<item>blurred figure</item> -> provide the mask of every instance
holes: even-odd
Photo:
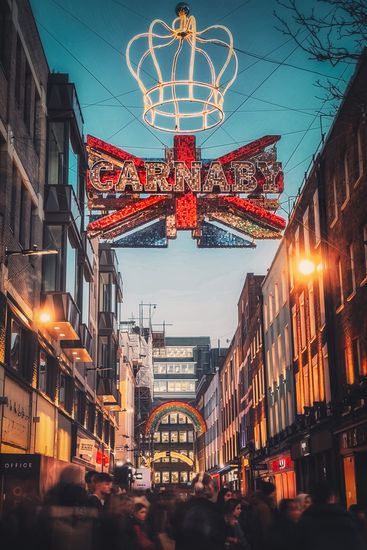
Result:
[[[96,473],[94,477],[94,490],[93,494],[89,495],[88,502],[89,507],[97,508],[99,510],[103,510],[106,502],[107,497],[111,494],[112,490],[112,479],[110,475],[106,473]]]
[[[92,471],[87,471],[85,475],[85,482],[87,489],[88,494],[92,495],[94,493],[95,487],[95,478],[96,472]]]
[[[302,514],[312,503],[312,501],[310,495],[305,493],[301,493],[296,496],[296,500],[298,504],[299,508]]]
[[[250,507],[251,517],[249,533],[250,543],[254,550],[264,550],[266,542],[269,538],[269,534],[273,527],[277,516],[277,512],[275,504],[275,485],[269,481],[259,480],[258,489],[250,500]]]
[[[364,546],[367,550],[367,509],[357,504],[354,504],[349,507],[349,511],[352,516],[356,522],[357,528],[360,534],[364,544]]]
[[[239,499],[228,499],[224,505],[224,517],[226,526],[225,533],[226,537],[225,544],[225,550],[251,550],[239,522],[239,518],[241,514],[241,503]]]
[[[296,499],[283,499],[279,505],[279,512],[271,529],[270,529],[266,547],[270,550],[291,550],[298,549],[301,542],[300,535],[300,530],[298,524],[302,513]]]
[[[102,526],[102,534],[101,539],[108,550],[125,550],[130,548],[132,544],[132,531],[131,527],[134,508],[134,503],[131,497],[126,494],[112,494],[110,500],[108,509],[108,513],[104,515]]]
[[[63,471],[60,477],[60,482],[47,493],[37,526],[36,546],[37,550],[97,550],[100,543],[100,522],[97,510],[89,508],[88,495],[84,487],[79,468],[71,466]]]
[[[299,525],[301,530],[302,550],[363,550],[363,542],[353,517],[341,506],[337,502],[336,494],[326,481],[316,484],[311,493],[312,504],[308,509],[303,512]]]
[[[224,506],[226,502],[232,498],[233,498],[233,494],[230,488],[226,487],[223,487],[219,492],[217,498],[217,505],[221,513],[224,513]]]
[[[135,550],[156,550],[156,545],[150,537],[148,536],[146,522],[148,511],[147,507],[143,503],[138,503],[134,505],[133,516],[131,544],[128,549]]]
[[[194,495],[186,502],[182,502],[177,504],[175,513],[172,519],[172,536],[176,543],[176,550],[223,550],[225,539],[225,526],[224,519],[219,512],[216,504],[212,501],[216,491],[216,486],[210,475],[206,473],[200,473],[193,480]]]

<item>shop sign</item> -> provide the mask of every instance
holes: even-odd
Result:
[[[23,454],[19,455],[15,454],[4,454],[0,456],[0,471],[5,472],[32,472],[36,470],[39,471],[40,467],[40,455],[29,455]]]
[[[300,445],[301,456],[306,456],[310,455],[310,441],[308,437],[307,439],[301,440]]]
[[[365,424],[360,426],[350,429],[344,432],[340,436],[340,445],[341,449],[346,449],[358,447],[362,446],[367,444],[367,424]]]
[[[268,470],[268,464],[264,463],[260,463],[256,464],[252,464],[251,467],[253,471],[263,471]]]
[[[93,458],[93,454],[95,446],[95,441],[92,439],[81,438],[79,441],[79,451],[80,457],[86,460],[91,461]]]
[[[293,464],[290,455],[286,455],[274,461],[272,461],[271,465],[271,469],[273,472],[277,472],[285,470],[291,468]]]
[[[8,398],[8,403],[3,406],[3,418],[2,439],[4,443],[8,443],[24,449],[28,448],[28,442],[30,419],[30,394],[9,378],[5,378],[4,395]]]

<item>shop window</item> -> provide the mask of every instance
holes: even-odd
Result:
[[[171,474],[171,483],[174,483],[175,484],[179,482],[179,473],[176,471],[172,471]]]
[[[159,472],[154,472],[154,483],[156,484],[160,484],[161,482],[161,473]]]

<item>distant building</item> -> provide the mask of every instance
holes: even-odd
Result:
[[[154,405],[172,400],[195,403],[197,383],[202,376],[210,371],[210,337],[166,337],[164,347],[153,348],[154,392]],[[190,419],[182,413],[175,412],[166,416],[161,420],[158,431],[153,434],[152,455],[160,457],[153,461],[154,467],[154,476],[153,480],[156,486],[185,485],[191,480],[196,470],[197,462],[194,427]],[[158,456],[163,452],[166,456]]]

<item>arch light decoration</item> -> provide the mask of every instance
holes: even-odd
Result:
[[[188,403],[176,400],[169,401],[157,406],[156,408],[152,410],[145,424],[145,434],[154,433],[157,429],[160,422],[165,415],[172,413],[182,413],[189,417],[193,424],[195,431],[199,434],[205,433],[207,430],[207,426],[205,420],[199,411],[194,407]]]
[[[184,462],[190,466],[194,466],[194,461],[185,455],[181,453],[174,451],[170,451],[170,456],[171,458],[175,458],[183,462]],[[167,454],[164,450],[164,452],[159,452],[155,453],[153,459],[152,458],[149,462],[148,460],[148,466],[151,466],[152,463],[157,461],[167,456]]]
[[[222,25],[212,25],[200,31],[197,28],[195,16],[189,15],[190,10],[187,4],[181,3],[176,6],[176,17],[170,26],[160,19],[153,20],[147,31],[134,36],[129,42],[126,51],[126,60],[128,68],[138,84],[143,96],[144,104],[143,119],[149,125],[157,129],[169,132],[192,133],[210,129],[222,123],[224,119],[224,96],[237,77],[238,61],[233,46],[233,37],[228,28]],[[132,54],[133,49],[139,49],[138,53]],[[133,59],[139,60],[134,64]]]

